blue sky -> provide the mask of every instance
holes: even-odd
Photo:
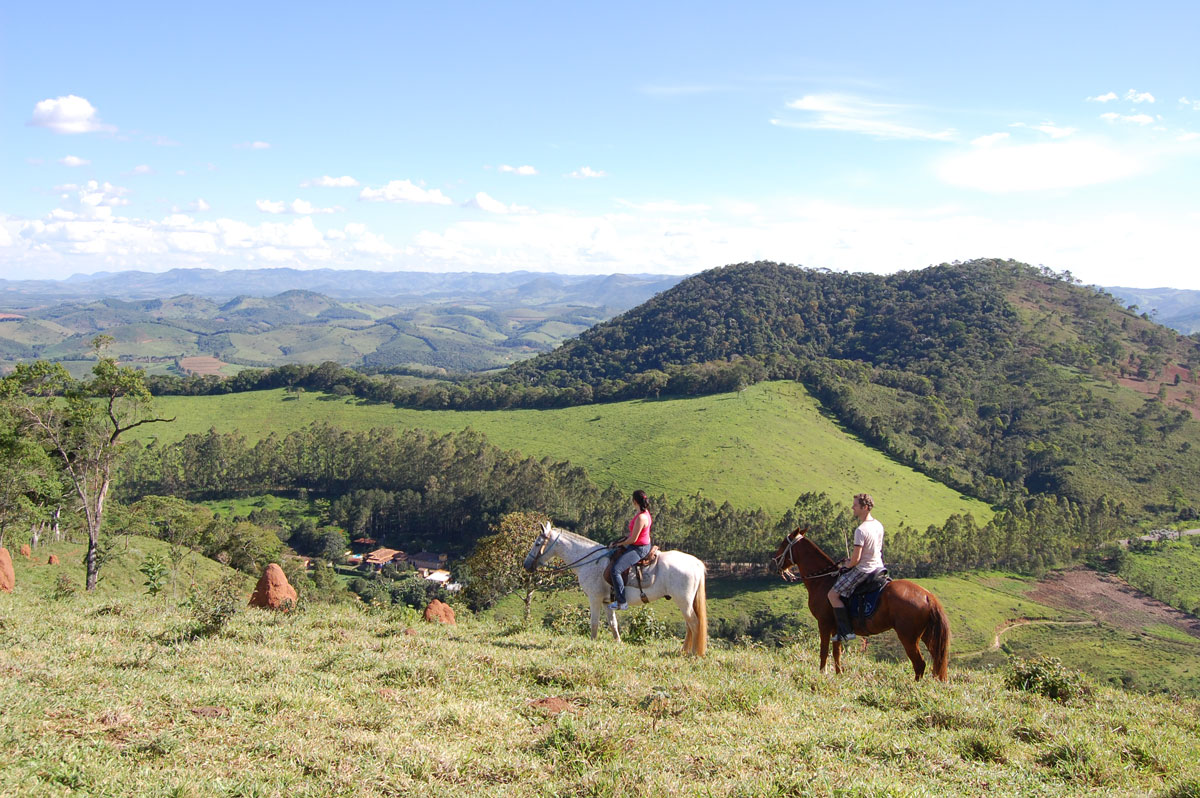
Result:
[[[887,272],[979,257],[1009,257],[1066,271],[1094,284],[1200,288],[1200,57],[1196,56],[1200,6],[1194,3],[831,4],[606,3],[434,4],[83,4],[7,3],[0,13],[0,278],[64,277],[77,272],[283,266],[421,270],[691,273],[732,262],[766,259],[837,270]]]

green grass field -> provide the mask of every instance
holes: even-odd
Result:
[[[245,609],[217,634],[193,635],[188,609],[113,580],[101,593],[51,598],[48,566],[17,562],[17,592],[0,595],[0,694],[6,698],[0,733],[0,795],[293,796],[694,796],[1194,795],[1200,788],[1200,704],[1192,700],[1148,697],[1100,686],[1090,697],[1063,704],[1005,687],[999,673],[952,668],[950,683],[913,682],[906,663],[877,662],[851,650],[842,676],[818,675],[811,645],[773,649],[715,644],[703,661],[680,656],[678,640],[620,645],[464,617],[456,628],[423,624],[407,614],[341,605],[310,605],[288,615]]]
[[[1200,613],[1200,536],[1191,536],[1180,541],[1162,543],[1155,549],[1128,552],[1120,569],[1120,576],[1140,590],[1178,609],[1194,614]]]
[[[587,469],[594,481],[630,490],[639,487],[676,496],[700,492],[714,500],[781,513],[806,491],[824,492],[839,499],[863,490],[874,494],[884,524],[907,523],[922,529],[955,513],[970,512],[981,524],[993,515],[986,503],[964,496],[862,444],[821,412],[818,402],[798,383],[761,383],[739,393],[656,401],[636,401],[548,410],[474,411],[424,411],[311,395],[286,401],[282,390],[203,397],[161,397],[156,400],[159,414],[178,417],[174,423],[146,426],[141,438],[156,436],[165,442],[210,429],[239,432],[251,440],[319,422],[356,430],[378,427],[422,428],[445,432],[471,427],[485,434],[496,445],[534,456],[568,460]]]

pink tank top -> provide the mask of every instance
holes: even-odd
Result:
[[[628,531],[632,534],[637,518],[644,515],[646,518],[646,524],[633,545],[645,545],[650,543],[650,531],[653,521],[652,517],[648,511],[643,511],[630,520],[628,527]]]

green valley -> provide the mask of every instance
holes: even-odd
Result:
[[[962,495],[862,444],[827,416],[801,384],[762,383],[737,393],[667,400],[641,400],[547,410],[467,411],[424,411],[303,393],[297,400],[280,390],[201,397],[157,397],[158,413],[176,417],[176,422],[140,432],[144,441],[156,436],[164,443],[213,428],[222,432],[237,432],[252,440],[319,422],[356,431],[378,427],[417,428],[446,432],[470,427],[485,434],[493,444],[534,456],[564,459],[585,468],[594,482],[611,483],[626,491],[639,487],[676,496],[700,491],[714,500],[781,513],[803,492],[823,492],[839,498],[863,490],[872,491],[889,521],[923,528],[956,513],[970,513],[982,523],[992,516],[987,504]]]

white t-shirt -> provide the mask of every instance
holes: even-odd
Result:
[[[853,540],[855,546],[862,546],[861,556],[855,569],[868,573],[885,568],[881,555],[884,533],[883,524],[874,518],[869,518],[856,528]]]

